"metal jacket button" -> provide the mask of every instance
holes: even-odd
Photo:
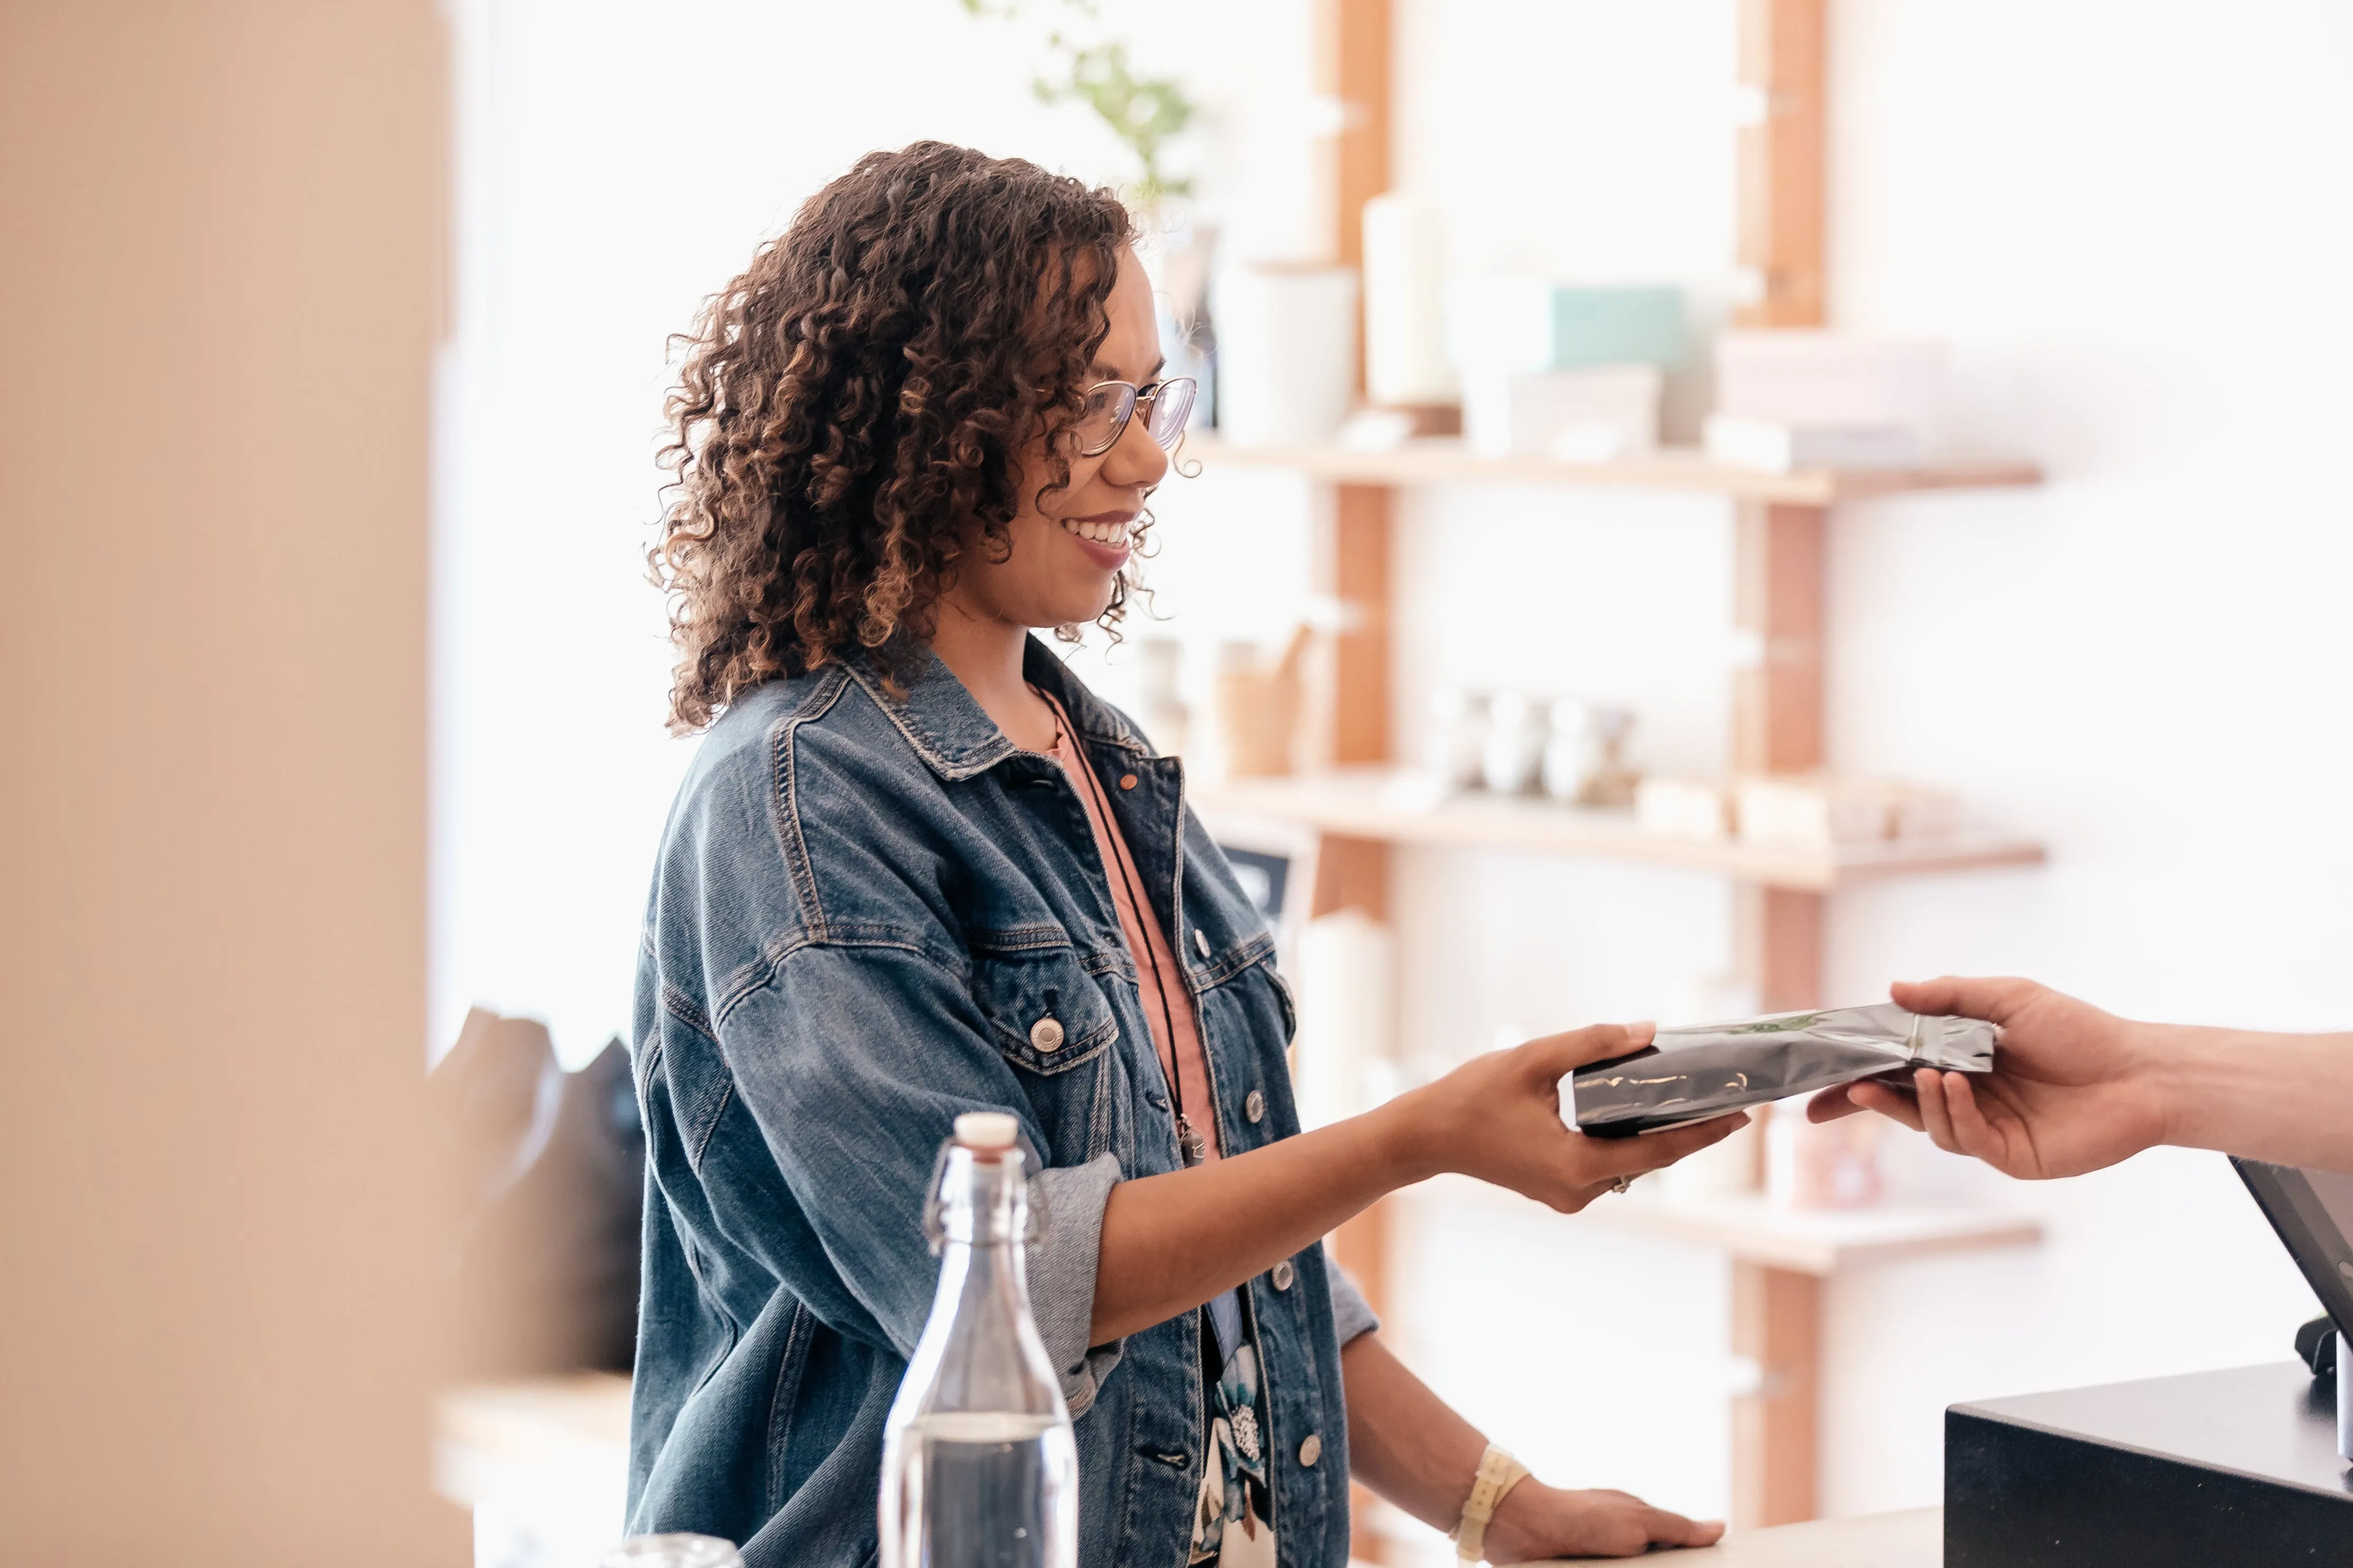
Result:
[[[1271,1281],[1278,1291],[1287,1291],[1293,1285],[1295,1276],[1294,1266],[1288,1259],[1277,1262],[1271,1271]]]
[[[1319,1434],[1310,1433],[1302,1443],[1298,1451],[1299,1460],[1303,1467],[1313,1468],[1319,1460],[1324,1447]]]
[[[1197,926],[1194,934],[1194,940],[1197,950],[1205,959],[1210,955],[1211,950],[1209,941],[1204,931]]]
[[[1261,1091],[1253,1089],[1245,1096],[1244,1111],[1247,1121],[1254,1124],[1262,1121],[1265,1111],[1265,1100]]]
[[[1050,1016],[1039,1019],[1031,1027],[1029,1037],[1033,1047],[1042,1052],[1050,1053],[1060,1049],[1065,1042],[1065,1031],[1058,1020]]]
[[[1124,791],[1135,788],[1138,783],[1138,777],[1131,773],[1121,776],[1118,782],[1120,787]]]

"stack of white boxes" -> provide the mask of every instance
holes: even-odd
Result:
[[[1461,384],[1465,440],[1473,450],[1488,456],[1544,455],[1572,461],[1602,462],[1648,452],[1656,446],[1663,373],[1683,361],[1688,349],[1683,297],[1674,288],[1586,288],[1560,284],[1537,277],[1454,278],[1447,289],[1448,342]]]
[[[1935,342],[1881,338],[1814,331],[1745,331],[1724,333],[1716,348],[1717,410],[1705,424],[1707,453],[1718,461],[1781,473],[1801,468],[1911,469],[1923,466],[1936,455],[1944,413],[1947,361],[1943,345]]]
[[[1811,773],[1798,775],[1756,775],[1721,783],[1658,777],[1642,779],[1635,793],[1637,820],[1645,830],[1669,837],[1823,851],[1892,840],[1914,841],[1948,837],[1959,827],[1958,804],[1951,795],[1898,782]]]

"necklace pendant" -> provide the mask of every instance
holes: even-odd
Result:
[[[1195,1131],[1187,1118],[1180,1115],[1176,1119],[1180,1154],[1183,1164],[1188,1167],[1199,1164],[1206,1156],[1206,1144],[1199,1133]]]

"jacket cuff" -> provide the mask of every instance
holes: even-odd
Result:
[[[1325,1262],[1338,1343],[1344,1347],[1357,1337],[1378,1329],[1379,1321],[1352,1280],[1330,1255],[1327,1244]]]
[[[1070,1414],[1075,1419],[1092,1407],[1101,1383],[1121,1359],[1124,1341],[1099,1347],[1089,1344],[1103,1219],[1111,1190],[1122,1177],[1116,1155],[1106,1152],[1082,1165],[1043,1170],[1029,1182],[1029,1205],[1038,1224],[1024,1254],[1032,1310],[1043,1345],[1057,1373]]]

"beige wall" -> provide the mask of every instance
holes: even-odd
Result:
[[[460,1558],[463,1521],[427,1492],[425,1397],[431,1351],[417,1139],[424,1034],[427,366],[437,320],[442,46],[431,0],[0,1],[0,510],[7,533],[0,565],[0,1004],[5,1047],[0,1192],[0,1557],[28,1564],[424,1563]]]

